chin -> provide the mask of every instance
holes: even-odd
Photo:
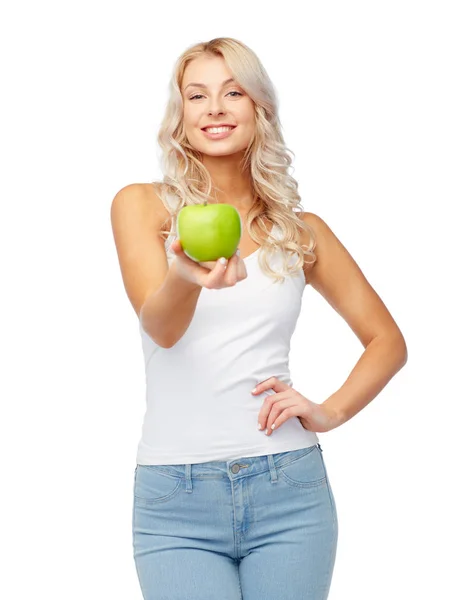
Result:
[[[198,151],[207,156],[213,157],[236,156],[242,156],[244,151],[243,149],[229,150],[224,150],[212,152],[213,151],[208,151],[208,149],[203,149]]]

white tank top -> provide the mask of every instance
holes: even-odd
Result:
[[[250,393],[255,385],[273,376],[293,387],[289,369],[290,341],[300,313],[305,282],[303,270],[279,283],[263,273],[258,263],[259,249],[244,259],[248,277],[232,287],[213,290],[202,288],[191,323],[181,339],[171,349],[158,346],[139,324],[145,363],[146,389],[146,407],[136,459],[137,463],[147,465],[190,464],[218,460],[229,460],[277,453],[308,447],[319,441],[316,433],[303,428],[298,417],[291,417],[269,436],[257,429],[259,413],[266,395],[276,393],[271,389],[256,395]],[[169,265],[176,257],[168,248],[176,236],[175,226],[165,243]],[[272,257],[274,268],[280,268],[283,258],[277,254]],[[274,223],[272,234],[278,236],[278,230]]]

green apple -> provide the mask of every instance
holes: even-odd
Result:
[[[177,218],[177,234],[186,255],[191,259],[197,262],[215,261],[222,257],[229,259],[236,251],[242,235],[242,221],[238,211],[233,205],[222,203],[203,204],[186,206],[179,211]]]

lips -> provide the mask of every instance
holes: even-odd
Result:
[[[203,134],[207,139],[216,141],[225,139],[231,136],[236,126],[229,126],[229,128],[222,131],[216,133],[212,133],[208,131],[205,130],[207,129],[202,129]]]
[[[233,129],[237,126],[227,125],[220,125],[216,126],[209,126],[201,129],[204,131],[206,131],[209,129],[220,128],[224,127],[225,128],[231,127],[229,128]]]

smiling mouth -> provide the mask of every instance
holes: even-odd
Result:
[[[225,129],[221,130],[223,131],[215,132],[214,133],[204,130],[206,129],[201,129],[202,132],[208,141],[221,141],[226,139],[230,137],[236,128],[238,126],[235,126],[227,129]]]
[[[230,131],[236,128],[236,126],[225,126],[219,131],[215,131],[211,132],[210,129],[221,129],[212,127],[208,128],[203,128],[202,131],[204,131],[208,133],[214,133],[214,134],[218,133],[222,133],[228,131]]]

